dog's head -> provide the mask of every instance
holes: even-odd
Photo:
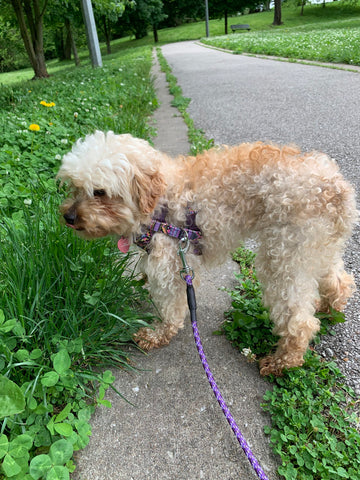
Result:
[[[58,175],[62,182],[68,183],[72,193],[71,198],[65,201],[61,208],[66,224],[87,238],[101,237],[112,234],[128,237],[139,229],[140,224],[145,223],[155,208],[159,198],[165,192],[165,182],[159,170],[160,158],[161,154],[151,147],[146,141],[135,138],[128,134],[116,135],[112,132],[105,133],[98,131],[82,140],[77,141],[70,152],[64,156]]]

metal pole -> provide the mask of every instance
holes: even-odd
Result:
[[[99,43],[97,34],[95,21],[92,7],[91,0],[81,0],[81,2],[85,24],[88,44],[92,65],[94,67],[102,67],[102,61]]]
[[[209,13],[208,4],[208,0],[205,0],[205,7],[206,23],[206,37],[209,37]]]

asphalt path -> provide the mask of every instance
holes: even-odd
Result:
[[[337,160],[344,175],[355,187],[359,198],[360,180],[360,73],[311,65],[278,61],[228,53],[202,46],[194,42],[183,42],[162,46],[162,51],[186,97],[191,99],[188,111],[196,126],[204,131],[207,137],[214,139],[215,143],[233,145],[238,143],[258,140],[286,144],[295,144],[305,150],[322,150]],[[359,311],[360,297],[358,291],[349,304],[346,311],[347,323],[336,326],[336,335],[323,338],[318,350],[327,358],[335,358],[351,386],[360,394],[360,316]],[[347,269],[353,273],[359,290],[360,284],[360,230],[358,225],[348,246],[345,258]]]

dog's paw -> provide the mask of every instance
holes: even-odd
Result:
[[[283,374],[283,370],[284,366],[282,363],[280,358],[276,358],[273,356],[269,355],[260,360],[259,365],[260,369],[260,373],[262,376],[266,376],[272,374],[273,374],[277,376],[282,376]]]
[[[260,370],[260,375],[265,376],[272,374],[276,376],[283,376],[283,370],[289,368],[301,366],[304,362],[303,357],[298,355],[292,357],[287,354],[286,357],[282,357],[275,354],[267,356],[260,360],[259,364]]]
[[[141,349],[145,351],[149,351],[155,348],[159,348],[164,345],[166,345],[170,342],[159,336],[156,331],[150,328],[142,328],[134,335],[133,339]]]

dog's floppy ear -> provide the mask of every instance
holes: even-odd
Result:
[[[159,171],[149,173],[139,172],[135,174],[134,180],[135,194],[137,198],[140,211],[144,214],[148,214],[152,212],[155,208],[158,200],[161,195],[165,192],[166,186],[164,179],[162,175]]]

